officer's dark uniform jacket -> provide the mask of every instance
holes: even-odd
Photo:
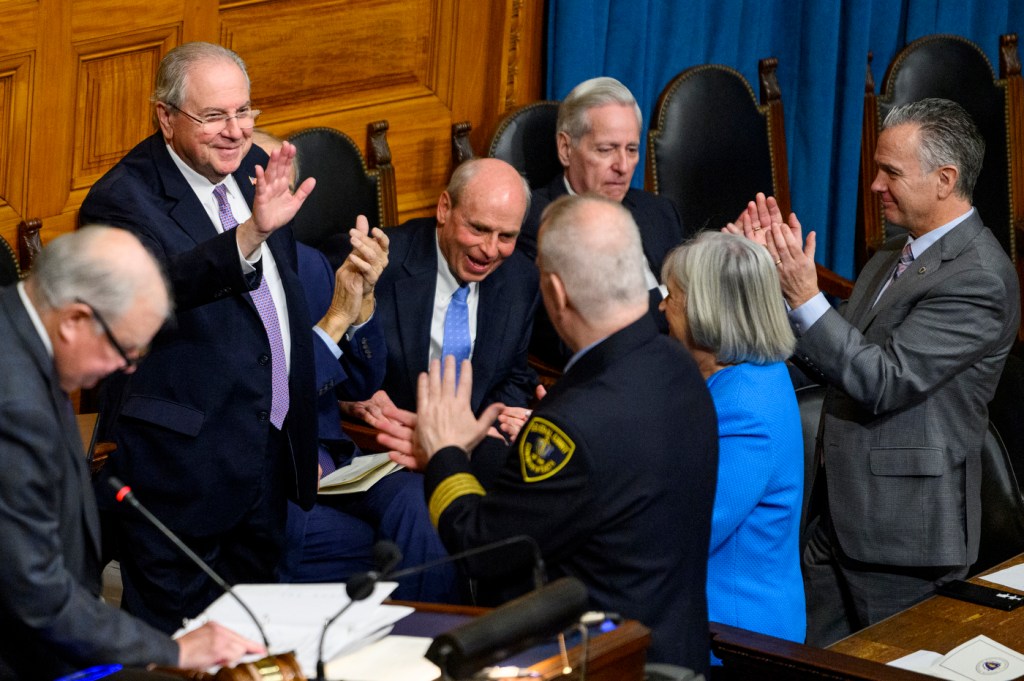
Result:
[[[465,452],[455,447],[440,450],[427,467],[425,482],[432,517],[448,550],[454,552],[519,534],[531,535],[539,543],[551,578],[571,574],[586,583],[593,607],[639,620],[654,631],[649,660],[681,664],[706,674],[708,659],[706,567],[717,466],[717,426],[713,404],[695,363],[679,343],[659,334],[647,315],[588,350],[547,394],[508,451],[504,469],[486,492],[472,472]]]

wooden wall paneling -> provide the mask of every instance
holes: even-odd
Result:
[[[18,223],[24,218],[27,201],[28,171],[27,166],[27,153],[30,124],[31,83],[34,61],[31,53],[0,58],[0,233],[11,243],[16,243]]]

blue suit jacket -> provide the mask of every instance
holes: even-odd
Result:
[[[415,409],[417,375],[428,368],[431,321],[437,274],[436,221],[424,218],[410,221],[399,227],[385,230],[390,239],[389,263],[376,285],[377,311],[387,342],[388,366],[384,389],[399,408]],[[499,401],[510,406],[525,406],[533,395],[537,381],[536,373],[528,366],[528,347],[534,314],[539,302],[538,275],[535,267],[516,252],[481,282],[476,335],[472,359],[473,376],[472,407],[475,411]]]
[[[110,385],[102,404],[107,418],[116,417],[115,438],[119,447],[108,463],[111,472],[122,477],[172,529],[194,535],[222,533],[238,522],[253,502],[266,457],[271,396],[270,346],[259,316],[247,291],[257,285],[243,276],[233,230],[220,235],[169,154],[159,132],[139,144],[93,186],[80,210],[81,224],[105,223],[131,230],[163,262],[175,293],[176,319],[157,334],[148,357],[121,386]],[[277,231],[266,241],[277,263],[286,295],[291,341],[289,382],[290,406],[284,429],[291,451],[292,473],[282,480],[289,496],[307,509],[314,502],[317,484],[315,391],[311,321],[296,267],[295,243],[289,227]],[[267,155],[254,145],[233,176],[249,204],[253,201],[253,166],[266,163]]]
[[[139,667],[151,662],[167,665],[177,665],[178,648],[170,639],[135,618],[100,601],[100,523],[83,451],[67,398],[60,389],[54,366],[14,287],[0,291],[0,337],[5,338],[4,371],[0,373],[0,499],[0,535],[4,543],[4,568],[0,573],[0,675],[4,679],[13,671],[17,678],[51,678],[91,664],[118,662]]]
[[[328,347],[316,333],[313,343],[315,357],[318,425],[318,439],[323,442],[352,442],[342,429],[337,400],[367,400],[382,384],[386,369],[386,345],[377,315],[375,315],[349,339],[343,338],[339,344],[343,354],[336,360]],[[298,270],[306,294],[310,318],[314,323],[323,317],[331,303],[335,282],[335,274],[325,255],[318,250],[297,242]]]

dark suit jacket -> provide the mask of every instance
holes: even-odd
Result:
[[[906,237],[893,238],[866,265],[843,312],[830,310],[799,338],[796,357],[823,375],[830,385],[825,401],[819,434],[832,521],[842,550],[855,560],[886,565],[915,566],[970,565],[977,557],[980,529],[980,452],[987,425],[987,408],[1019,324],[1019,289],[1013,265],[976,212],[930,247],[871,305],[895,266]]]
[[[630,211],[639,229],[643,249],[652,273],[660,281],[662,264],[668,252],[693,234],[683,228],[679,213],[672,200],[637,189],[630,188],[621,204]],[[544,209],[553,201],[568,194],[563,175],[559,174],[548,185],[533,191],[531,205],[515,247],[532,261],[536,259],[540,219]],[[547,316],[545,309],[540,305],[535,322],[530,351],[545,362],[560,367],[570,358],[572,353],[561,341]],[[662,333],[668,333],[667,321],[658,308],[662,298],[660,290],[651,288],[649,299],[650,313]]]
[[[0,532],[3,541],[4,563],[0,578],[0,678],[39,678],[49,679],[92,664],[118,662],[139,667],[151,662],[176,666],[179,648],[170,639],[139,620],[100,601],[100,535],[98,515],[80,438],[67,397],[60,388],[53,364],[14,287],[0,291],[0,337],[4,338],[4,371],[0,372]]]
[[[506,450],[502,472],[487,490],[476,486],[466,454],[458,448],[442,449],[425,469],[425,489],[432,517],[447,548],[453,553],[515,535],[530,535],[540,545],[551,579],[570,574],[586,584],[593,607],[638,619],[653,630],[649,660],[683,665],[706,674],[708,661],[706,578],[713,500],[716,488],[718,439],[714,405],[695,363],[679,343],[659,334],[649,317],[644,316],[589,350],[549,391],[519,435],[517,443]]]
[[[389,262],[376,287],[378,317],[387,341],[388,366],[384,389],[399,408],[415,409],[417,375],[428,368],[430,331],[437,272],[436,221],[424,218],[410,221],[399,227],[385,230],[391,240]],[[474,411],[498,401],[510,406],[525,406],[532,397],[537,383],[536,373],[527,365],[528,347],[534,314],[539,302],[537,269],[518,253],[514,253],[481,283],[477,322],[477,334],[472,355],[473,387],[471,402]]]
[[[660,280],[662,262],[669,251],[693,233],[684,229],[678,210],[669,199],[637,189],[631,187],[621,203],[630,211],[639,228],[644,252],[653,273]],[[558,198],[567,194],[563,175],[557,175],[547,186],[534,190],[531,205],[516,247],[532,261],[536,258],[538,233],[541,215],[545,207]]]
[[[111,472],[123,478],[171,528],[194,536],[224,532],[238,522],[254,501],[267,447],[271,393],[270,347],[262,323],[247,291],[257,285],[242,275],[234,232],[219,233],[168,153],[159,132],[139,144],[93,186],[81,208],[80,223],[105,223],[131,230],[164,264],[173,288],[177,319],[156,335],[149,355],[120,391],[109,390],[102,409],[117,417],[115,433],[118,449],[108,462]],[[295,243],[289,227],[276,231],[267,241],[280,271],[286,296],[291,341],[289,385],[290,407],[284,430],[291,449],[292,474],[282,481],[290,497],[308,509],[316,494],[316,417],[311,320],[296,269]],[[266,163],[267,155],[254,145],[233,176],[249,204],[253,201],[253,166]]]

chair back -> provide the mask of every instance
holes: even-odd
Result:
[[[758,102],[750,85],[738,71],[722,65],[702,65],[689,68],[673,78],[663,90],[655,108],[648,136],[646,190],[669,197],[674,201],[688,229],[719,228],[736,217],[758,191],[776,196],[785,215],[789,213],[789,186],[781,103],[775,73],[777,59],[761,60],[762,104]]]
[[[973,575],[990,568],[1024,551],[1024,501],[1005,445],[996,427],[990,423],[984,441],[981,454],[982,482],[981,496],[982,502],[980,546],[977,560],[970,568],[969,574]]]
[[[492,138],[488,151],[488,156],[506,161],[524,175],[532,189],[545,186],[564,170],[557,154],[556,129],[559,102],[547,100],[521,106],[511,111],[502,118]]]
[[[0,237],[0,287],[8,286],[18,282],[20,278],[20,269],[17,256],[14,250],[5,238]]]
[[[341,131],[325,127],[305,129],[290,136],[287,140],[296,146],[299,169],[297,181],[301,182],[310,176],[316,178],[317,185],[295,217],[294,228],[296,239],[325,251],[332,261],[347,254],[348,230],[354,226],[356,217],[361,214],[366,216],[371,227],[387,227],[397,224],[397,202],[389,149],[386,141],[387,121],[380,121],[369,125],[369,163],[354,141]]]
[[[800,528],[802,553],[804,529],[806,525],[808,510],[816,469],[816,443],[820,419],[827,387],[821,385],[811,384],[796,389],[797,402],[801,420],[804,449],[804,492]]]
[[[974,191],[974,203],[986,225],[990,228],[1012,259],[1017,260],[1016,229],[1024,227],[1024,201],[1019,185],[1024,179],[1024,132],[1021,128],[1024,90],[1015,34],[1002,36],[1000,43],[1001,56],[1000,77],[997,81],[991,64],[979,46],[963,37],[952,35],[930,35],[915,40],[898,53],[888,67],[878,97],[874,93],[874,85],[868,68],[863,125],[857,262],[858,268],[889,238],[902,231],[886,223],[879,200],[869,189],[878,169],[873,159],[878,135],[885,116],[897,106],[933,96],[956,101],[971,115],[987,144],[983,166]]]

